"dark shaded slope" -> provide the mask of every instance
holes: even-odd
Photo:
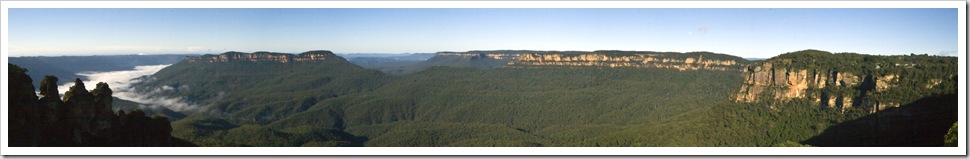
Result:
[[[853,120],[848,121],[829,127],[822,134],[801,142],[815,146],[835,146],[844,147],[867,146],[900,146],[905,147],[928,146],[943,146],[943,137],[952,123],[956,122],[957,118],[958,96],[954,94],[927,97],[900,107],[891,108]]]
[[[173,131],[173,136],[178,136],[197,143],[201,146],[265,146],[288,147],[308,146],[312,147],[329,146],[362,146],[366,138],[353,135],[336,129],[332,129],[322,126],[317,127],[309,126],[300,127],[281,130],[259,125],[246,124],[244,125],[237,125],[225,120],[216,118],[200,116],[192,116],[185,119],[177,121],[172,123],[172,127],[178,131]]]

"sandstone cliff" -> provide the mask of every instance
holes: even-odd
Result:
[[[512,63],[512,65],[527,66],[582,66],[605,67],[621,67],[644,68],[659,68],[676,69],[681,71],[694,70],[716,70],[720,71],[737,70],[742,64],[737,60],[730,60],[712,59],[710,53],[706,60],[703,54],[692,55],[687,54],[676,56],[668,54],[654,53],[644,53],[636,52],[625,54],[613,54],[597,52],[582,54],[566,54],[544,53],[522,54],[518,56],[518,61]]]
[[[245,53],[241,52],[228,52],[217,55],[187,56],[183,60],[191,63],[206,63],[229,62],[238,62],[242,61],[247,62],[259,62],[264,61],[285,63],[294,62],[306,62],[331,61],[345,61],[343,58],[336,55],[329,51],[323,50],[318,51],[309,51],[297,55],[284,53],[264,52]]]
[[[819,106],[841,108],[852,106],[853,94],[841,92],[830,92],[822,93],[818,91],[830,86],[835,89],[853,89],[859,85],[863,78],[851,72],[840,72],[836,70],[823,70],[795,69],[784,67],[776,67],[776,63],[781,61],[767,61],[763,63],[753,64],[742,70],[745,78],[741,88],[740,88],[735,100],[742,102],[754,102],[764,95],[771,100],[787,100],[799,98],[805,98],[814,99]],[[890,88],[891,85],[888,80],[883,80],[884,90]]]
[[[481,51],[459,52],[445,52],[439,53],[435,56],[442,57],[464,58],[475,59],[492,59],[505,61],[503,66],[516,67],[566,66],[569,67],[602,67],[655,68],[674,69],[682,71],[702,70],[735,71],[740,69],[747,61],[738,57],[727,55],[703,52],[687,53],[648,52],[630,51],[598,51],[590,52],[568,51],[570,52],[514,50],[515,51]]]
[[[955,59],[944,57],[927,57],[881,56],[850,54],[834,54],[812,50],[791,53],[764,61],[753,63],[742,70],[745,80],[734,99],[738,102],[779,101],[789,101],[795,99],[806,99],[812,101],[820,107],[835,108],[843,111],[852,107],[860,107],[871,112],[875,112],[910,102],[921,95],[940,94],[948,91],[953,83],[955,72],[945,69],[955,65]],[[954,60],[952,64],[948,62],[941,63],[929,61]]]

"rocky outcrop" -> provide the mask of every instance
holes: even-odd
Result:
[[[735,100],[738,101],[750,102],[757,101],[760,95],[768,89],[775,88],[774,90],[769,90],[774,94],[771,98],[780,99],[805,98],[809,87],[815,88],[836,87],[846,87],[855,84],[858,77],[851,73],[823,70],[813,70],[781,68],[774,67],[774,62],[767,62],[760,64],[753,64],[742,70],[745,78],[739,93]]]
[[[163,117],[145,117],[143,113],[139,116],[124,115],[126,113],[114,114],[111,110],[112,92],[106,83],[98,83],[95,89],[89,92],[79,79],[75,79],[75,84],[65,94],[63,100],[58,97],[56,86],[57,78],[52,76],[46,76],[41,85],[40,94],[44,96],[39,99],[33,92],[33,86],[29,77],[25,74],[27,70],[15,65],[9,64],[9,74],[11,78],[9,90],[10,106],[9,113],[11,121],[10,127],[9,145],[17,147],[26,146],[193,146],[183,141],[171,138],[171,127],[167,119]]]
[[[842,109],[852,106],[854,94],[835,91],[822,92],[822,90],[837,90],[854,89],[858,87],[863,78],[851,72],[841,72],[837,70],[815,69],[800,69],[788,67],[778,67],[776,66],[790,64],[784,60],[779,61],[768,61],[750,65],[742,70],[744,77],[744,82],[735,97],[735,101],[742,102],[755,102],[767,97],[770,100],[779,100],[784,101],[794,99],[814,99],[815,103],[821,106],[826,107]],[[888,83],[883,83],[887,86],[879,90],[884,90],[890,88]]]
[[[835,54],[813,50],[784,54],[777,57],[749,65],[742,70],[744,81],[733,99],[738,102],[750,103],[764,101],[781,102],[799,99],[806,99],[821,107],[838,109],[844,111],[855,106],[867,110],[872,113],[894,107],[898,107],[903,103],[915,101],[920,97],[951,92],[954,81],[941,80],[956,74],[950,68],[956,60],[950,57],[906,56],[881,56],[850,54]],[[775,104],[770,104],[773,109]]]
[[[100,111],[106,111],[111,112],[110,108],[107,110],[97,110],[94,102],[95,98],[86,88],[79,78],[75,80],[75,85],[70,87],[70,88],[65,94],[63,98],[65,104],[70,110],[67,115],[71,118],[74,125],[78,129],[74,131],[75,135],[73,136],[83,136],[74,139],[76,143],[81,143],[88,139],[84,138],[88,134],[92,136],[97,136],[101,134],[101,131],[107,130],[106,128],[102,128],[95,126],[99,123],[106,122],[110,122],[110,119],[103,119],[103,117],[98,117],[101,115]]]
[[[184,62],[197,63],[213,63],[236,62],[262,62],[264,61],[286,63],[295,62],[315,62],[342,59],[336,61],[345,61],[343,58],[336,55],[329,51],[323,50],[321,51],[309,51],[297,55],[285,53],[261,52],[250,53],[236,52],[227,52],[222,54],[216,55],[188,56],[184,58]]]

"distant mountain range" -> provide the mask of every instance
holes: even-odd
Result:
[[[78,75],[78,73],[85,72],[102,72],[109,71],[132,70],[136,66],[149,65],[172,64],[182,60],[186,55],[172,54],[174,55],[117,55],[95,56],[43,56],[21,57],[10,57],[8,62],[31,70],[27,74],[33,79],[43,79],[45,75],[52,75],[60,78],[69,79],[80,78],[87,81],[86,77]],[[40,85],[40,80],[33,81],[33,85]],[[63,81],[63,84],[71,81]]]

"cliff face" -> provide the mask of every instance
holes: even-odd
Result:
[[[488,58],[500,60],[513,60],[518,59],[520,53],[512,53],[490,52],[484,53],[474,52],[440,52],[442,53],[437,53],[436,56],[456,57],[473,58]]]
[[[818,57],[808,58],[791,58],[787,57],[775,58],[752,64],[743,69],[744,82],[734,98],[735,101],[748,103],[766,100],[771,101],[787,101],[795,99],[807,99],[822,107],[839,109],[843,111],[852,107],[859,107],[874,112],[898,106],[923,95],[946,93],[955,78],[955,73],[944,68],[952,67],[947,63],[925,63],[921,66],[915,67],[915,61],[921,58],[936,60],[955,60],[942,57],[906,57],[902,56],[888,57],[865,55],[840,55],[851,60],[841,59],[830,54]],[[840,62],[843,67],[834,67],[828,64],[822,64],[817,61],[827,61],[832,60]],[[857,61],[850,59],[857,56],[869,59]],[[817,58],[834,56],[830,59],[819,59]],[[911,96],[904,99],[900,96]]]
[[[733,60],[704,59],[704,55],[681,57],[667,56],[663,54],[641,53],[636,53],[624,55],[610,55],[603,53],[594,53],[575,55],[551,54],[537,54],[522,54],[518,56],[518,61],[512,63],[513,65],[530,66],[582,66],[605,67],[622,67],[645,68],[659,68],[676,69],[681,71],[694,70],[716,70],[720,71],[735,70],[740,66],[740,62]]]
[[[775,67],[779,61],[769,61],[763,63],[751,65],[742,70],[745,78],[741,88],[735,98],[736,101],[743,102],[755,102],[764,97],[769,97],[769,100],[781,100],[802,99],[806,98],[810,99],[814,99],[815,103],[821,106],[843,109],[852,106],[854,95],[850,93],[822,93],[818,91],[827,87],[831,87],[838,90],[849,89],[856,89],[866,77],[857,75],[851,72],[841,72],[835,70],[800,69],[784,67]],[[894,81],[888,78],[878,80],[878,85],[884,86],[875,90],[885,90],[891,88]]]
[[[284,53],[262,52],[249,53],[235,52],[227,52],[222,54],[216,55],[188,56],[184,57],[184,61],[192,63],[209,63],[232,62],[256,62],[265,61],[285,63],[294,62],[314,62],[331,60],[332,61],[346,61],[329,51],[323,50],[321,51],[309,51],[297,55]],[[340,59],[342,60],[335,60]]]
[[[701,70],[716,70],[720,71],[737,70],[741,68],[747,61],[740,58],[710,53],[669,53],[647,52],[619,51],[570,52],[532,51],[474,51],[470,52],[452,52],[438,53],[437,56],[479,59],[485,58],[506,61],[505,65],[513,67],[569,66],[570,67],[602,67],[657,68],[674,69],[682,71]]]

